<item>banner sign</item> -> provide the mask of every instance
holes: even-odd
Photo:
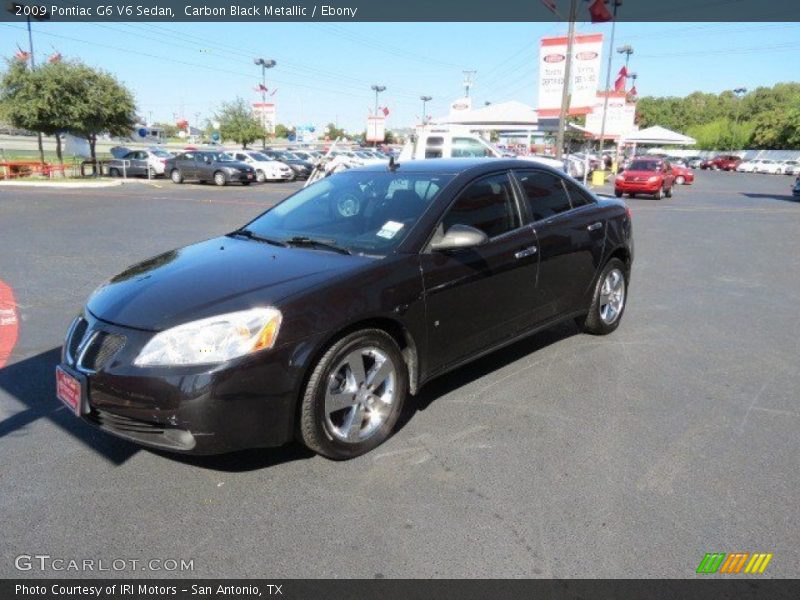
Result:
[[[608,92],[608,109],[606,118],[604,134],[604,138],[617,138],[632,131],[635,126],[635,120],[636,104],[627,102],[627,92]],[[602,129],[602,122],[606,93],[599,92],[591,112],[587,114],[585,128],[590,131],[592,135],[599,136]]]
[[[599,85],[603,39],[602,34],[575,35],[570,81],[571,99],[569,110],[569,115],[588,114],[594,105]],[[539,64],[538,113],[539,117],[558,117],[560,113],[565,74],[568,41],[566,37],[541,38]]]
[[[274,135],[276,122],[276,106],[274,103],[260,102],[253,102],[252,105],[253,114],[259,121],[267,132]]]
[[[385,117],[382,115],[376,116],[368,116],[367,127],[367,135],[366,140],[369,142],[383,142],[385,138]]]

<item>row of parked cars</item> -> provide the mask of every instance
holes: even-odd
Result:
[[[122,148],[112,148],[113,159],[105,164],[110,177],[165,176],[177,184],[187,181],[212,182],[220,186],[235,182],[247,185],[254,182],[287,181],[298,179],[307,179],[323,155],[321,151],[305,149],[285,150],[271,149],[259,150],[239,150],[227,151],[189,147],[176,153],[170,153],[160,148],[133,150]],[[367,164],[389,160],[388,156],[376,150],[364,149],[338,150],[333,153],[347,158],[352,164]]]
[[[785,160],[757,159],[744,161],[741,157],[734,155],[719,155],[705,160],[698,157],[689,157],[689,165],[697,161],[697,167],[702,169],[757,173],[783,175],[800,175],[800,160]]]

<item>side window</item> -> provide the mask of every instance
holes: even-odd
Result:
[[[195,154],[191,152],[188,152],[183,154],[181,158],[184,160],[191,161],[195,160]]]
[[[470,138],[453,138],[452,143],[452,157],[456,158],[463,157],[482,157],[491,156],[490,150],[477,140]]]
[[[425,158],[442,158],[442,148],[444,141],[443,137],[428,137],[427,140],[425,152]]]
[[[236,160],[241,161],[247,161],[249,157],[242,153],[237,153],[235,156]]]
[[[564,180],[564,184],[567,189],[571,203],[573,208],[593,203],[594,199],[589,196],[589,194],[569,180]]]
[[[526,198],[528,206],[535,221],[546,219],[571,209],[571,205],[561,178],[550,173],[535,170],[518,172],[517,175]]]
[[[520,226],[520,221],[514,199],[512,188],[507,174],[498,174],[478,180],[469,185],[460,195],[443,219],[444,233],[455,224],[469,225],[483,231],[491,238],[502,234]]]

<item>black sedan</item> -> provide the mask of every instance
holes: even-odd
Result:
[[[275,446],[297,439],[322,455],[341,460],[367,452],[390,436],[407,398],[432,379],[471,360],[562,321],[573,318],[590,334],[607,334],[617,329],[624,311],[633,255],[631,212],[620,199],[598,197],[556,169],[513,160],[456,158],[357,168],[326,178],[292,195],[241,228],[225,235],[163,254],[132,267],[99,287],[69,329],[57,375],[58,396],[81,418],[125,439],[177,452],[218,453],[248,447]]]
[[[255,170],[248,164],[234,160],[228,156],[224,152],[187,150],[166,161],[165,166],[165,171],[174,183],[178,184],[191,180],[201,182],[212,181],[220,187],[232,182],[238,182],[246,186],[256,180]]]

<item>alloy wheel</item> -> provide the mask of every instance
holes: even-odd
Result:
[[[600,319],[607,325],[613,324],[619,317],[623,309],[625,298],[625,281],[623,273],[618,269],[615,268],[608,272],[603,282],[601,290],[599,305]]]
[[[397,377],[397,367],[385,352],[375,347],[362,347],[352,351],[341,360],[329,375],[325,390],[325,424],[330,434],[339,441],[350,443],[362,442],[372,436],[385,423],[391,412],[392,406],[396,399]]]

